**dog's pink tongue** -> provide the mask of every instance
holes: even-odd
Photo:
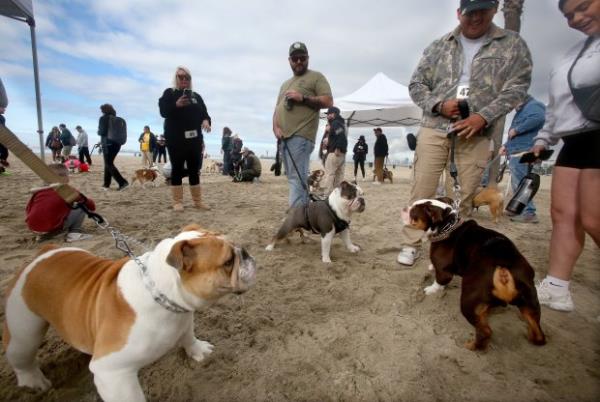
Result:
[[[401,214],[400,216],[402,221],[405,225],[409,225],[410,224],[410,220],[409,209],[406,207],[401,210]]]

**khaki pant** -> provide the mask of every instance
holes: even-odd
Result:
[[[344,178],[345,154],[342,154],[338,156],[333,152],[328,154],[325,163],[325,168],[324,187],[327,195],[331,193],[335,187],[340,185]]]
[[[384,164],[385,156],[383,157],[375,157],[374,160],[374,174],[378,182],[383,183],[383,168]]]
[[[440,177],[443,171],[449,169],[449,164],[451,141],[445,137],[447,133],[428,128],[421,128],[419,132],[413,167],[413,184],[410,196],[409,205],[420,199],[434,198]],[[472,200],[480,183],[483,172],[486,165],[489,151],[489,138],[482,136],[476,136],[469,139],[456,138],[455,161],[458,172],[458,177],[461,188],[461,203],[460,213],[464,215],[471,212],[472,206]],[[404,225],[401,238],[402,245],[415,247],[419,245],[424,232],[409,225]],[[454,194],[452,189],[453,181],[447,170],[446,190],[449,197],[454,198]]]

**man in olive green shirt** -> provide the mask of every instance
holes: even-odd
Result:
[[[303,188],[309,173],[310,156],[314,148],[319,118],[319,110],[333,105],[332,93],[327,79],[321,73],[308,69],[308,52],[305,44],[301,42],[295,42],[290,46],[288,59],[294,75],[281,85],[273,117],[273,130],[276,137],[282,139],[282,153],[289,186],[289,207],[299,207],[308,203],[308,191]]]

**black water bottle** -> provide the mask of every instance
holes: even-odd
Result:
[[[540,182],[540,175],[530,172],[521,180],[517,189],[511,200],[509,202],[506,208],[507,211],[515,215],[520,215],[523,211],[528,203],[533,199],[539,188]]]

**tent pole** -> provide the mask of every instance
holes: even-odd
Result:
[[[36,97],[37,116],[38,122],[38,129],[37,131],[39,136],[40,150],[40,157],[45,163],[45,146],[43,136],[42,110],[41,107],[41,97],[39,79],[38,62],[37,53],[37,49],[35,31],[35,20],[31,17],[27,19],[28,26],[30,26],[32,49],[33,62]]]

